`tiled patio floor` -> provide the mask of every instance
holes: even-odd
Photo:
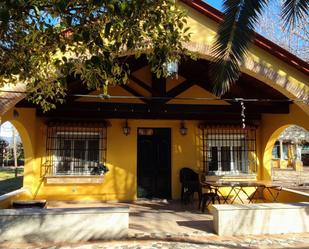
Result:
[[[168,201],[160,200],[156,201],[139,201],[132,203],[102,203],[98,202],[94,203],[54,202],[49,202],[48,207],[49,208],[81,207],[88,207],[111,206],[130,206],[129,225],[129,237],[141,237],[155,234],[159,236],[164,234],[171,235],[181,235],[204,234],[213,233],[212,222],[212,215],[207,212],[203,213],[197,209],[198,203],[196,202],[186,205],[181,204],[179,201]]]

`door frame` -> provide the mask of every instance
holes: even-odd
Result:
[[[138,199],[138,179],[139,151],[139,136],[142,136],[139,134],[139,130],[145,129],[146,130],[150,129],[155,130],[162,130],[160,129],[168,130],[169,135],[168,133],[169,139],[168,137],[169,143],[169,166],[168,164],[169,171],[168,173],[169,187],[167,195],[168,196],[167,199],[172,199],[172,179],[173,181],[172,172],[172,128],[170,127],[137,127],[136,130],[136,135],[137,133],[136,140],[137,151],[136,156],[137,156],[136,167],[136,195]]]

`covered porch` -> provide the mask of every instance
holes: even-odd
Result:
[[[303,103],[295,102],[284,94],[285,89],[275,88],[268,82],[244,73],[226,94],[220,97],[215,96],[211,91],[209,72],[209,60],[202,58],[195,60],[184,58],[180,61],[177,76],[159,80],[152,73],[145,57],[136,58],[130,56],[125,58],[133,70],[127,85],[109,86],[107,94],[97,91],[89,91],[79,78],[70,77],[68,87],[68,95],[65,103],[45,113],[38,107],[22,99],[3,115],[2,121],[8,120],[15,124],[25,145],[25,154],[26,158],[24,186],[30,190],[33,199],[82,201],[87,200],[108,201],[112,200],[131,201],[140,198],[150,198],[181,199],[181,184],[179,180],[179,172],[185,166],[214,180],[233,181],[271,181],[271,163],[272,149],[278,133],[288,124],[292,122],[304,127],[308,126],[306,112],[302,108]],[[104,175],[95,170],[102,164],[109,169]],[[16,99],[17,91],[7,91],[6,98]],[[22,98],[24,93],[19,93]]]

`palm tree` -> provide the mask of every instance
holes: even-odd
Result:
[[[240,70],[240,64],[243,60],[248,50],[248,46],[250,42],[254,37],[254,28],[258,21],[258,19],[264,8],[266,8],[270,0],[224,0],[223,5],[224,18],[223,21],[219,27],[218,33],[213,47],[213,51],[215,59],[212,69],[212,76],[214,84],[214,92],[219,95],[221,95],[228,91],[231,85],[238,79]],[[292,29],[301,18],[308,18],[309,0],[282,0],[282,18],[287,29]]]

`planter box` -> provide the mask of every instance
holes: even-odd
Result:
[[[0,210],[0,241],[5,242],[72,242],[98,240],[106,240],[127,238],[128,234],[129,212],[129,207],[113,207],[107,208],[104,207],[100,208],[76,208],[54,209],[6,209]]]
[[[309,232],[309,202],[304,202],[302,203],[265,203],[257,204],[213,205],[212,209],[214,224],[214,229],[218,235],[223,236],[246,235],[272,234],[293,233],[305,233]]]

